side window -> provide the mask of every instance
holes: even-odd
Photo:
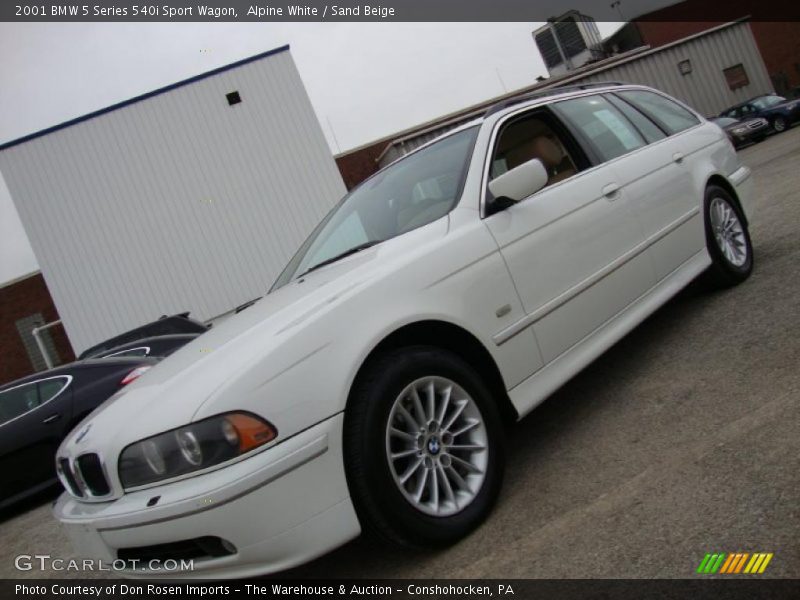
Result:
[[[628,101],[659,124],[664,130],[671,134],[675,134],[700,123],[696,116],[675,102],[657,93],[643,90],[619,91],[618,95]]]
[[[645,145],[645,141],[639,133],[627,120],[622,113],[607,100],[601,96],[586,96],[555,103],[553,107],[556,112],[575,127],[584,136],[602,161],[608,161]]]
[[[0,393],[0,424],[4,423],[18,417],[39,405],[39,397],[37,383],[33,382],[16,387]]]
[[[495,147],[490,170],[490,178],[492,179],[532,159],[539,159],[549,174],[547,186],[561,181],[577,173],[579,169],[577,158],[571,154],[565,141],[549,124],[549,119],[538,113],[511,122],[503,127]]]
[[[653,121],[631,105],[617,97],[613,95],[608,95],[607,99],[627,117],[636,128],[644,137],[647,142],[650,143],[666,138],[666,135]]]
[[[39,404],[41,405],[51,400],[66,388],[70,382],[70,379],[63,377],[45,380],[38,383],[39,393]]]

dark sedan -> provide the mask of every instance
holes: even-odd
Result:
[[[736,119],[724,117],[710,119],[716,124],[725,131],[734,147],[738,148],[749,143],[753,143],[763,141],[766,137],[770,129],[770,126],[766,119],[760,118],[749,119],[742,121]]]
[[[774,131],[779,133],[785,130],[800,119],[800,100],[788,100],[784,97],[771,94],[756,97],[722,111],[719,116],[741,120],[760,118],[765,118]]]
[[[207,331],[209,326],[189,317],[189,312],[168,316],[163,316],[156,320],[108,339],[85,350],[80,354],[79,359],[91,358],[108,354],[112,349],[149,337],[177,334],[199,334]]]
[[[199,333],[192,333],[190,334],[179,334],[163,335],[144,338],[127,343],[108,350],[96,356],[95,358],[128,357],[150,357],[163,358],[171,354],[194,339],[198,337]]]
[[[75,362],[29,376],[0,386],[0,470],[3,474],[3,482],[0,488],[0,509],[8,506],[57,482],[54,461],[55,453],[61,441],[83,418],[122,387],[136,378],[158,361],[147,358],[107,358]]]

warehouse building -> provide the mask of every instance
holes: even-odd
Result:
[[[265,293],[293,252],[346,190],[287,46],[223,67],[0,146],[0,167],[74,352],[166,314],[188,311],[199,320],[211,320]],[[31,306],[31,316],[8,312],[1,327],[12,331],[55,316]],[[38,275],[25,284],[36,288]],[[11,299],[13,287],[1,294]]]
[[[335,160],[349,189],[382,167],[453,128],[481,115],[492,104],[520,95],[559,86],[608,81],[618,81],[653,86],[685,102],[706,115],[716,115],[724,108],[760,94],[772,92],[773,86],[752,31],[750,21],[742,19],[706,29],[656,47],[644,45],[625,50],[610,57],[593,61],[522,89],[500,96],[338,155]]]

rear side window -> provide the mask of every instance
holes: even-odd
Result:
[[[586,96],[555,103],[552,107],[559,115],[574,126],[587,140],[601,160],[606,161],[610,160],[642,147],[646,143],[642,136],[631,124],[620,111],[607,100],[601,96]]]
[[[0,424],[10,421],[35,408],[39,405],[39,396],[36,382],[18,386],[0,393]]]
[[[57,378],[49,379],[38,382],[39,394],[39,405],[45,404],[59,394],[67,387],[71,379],[68,377],[59,377]]]
[[[634,107],[626,102],[610,94],[607,99],[624,114],[644,137],[649,144],[663,139],[667,136],[655,123]]]
[[[16,418],[52,400],[68,386],[72,380],[71,376],[61,376],[34,382],[26,383],[4,391],[0,392],[0,425]]]
[[[103,356],[103,358],[120,357],[144,357],[149,355],[150,347],[143,346],[113,353]]]
[[[677,103],[659,94],[644,90],[618,91],[619,95],[656,122],[666,131],[672,135],[699,124],[697,117]]]

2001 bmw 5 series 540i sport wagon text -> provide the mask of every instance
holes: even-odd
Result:
[[[650,88],[610,84],[550,91],[499,106],[390,165],[349,193],[315,229],[262,300],[174,353],[87,418],[61,446],[58,453],[61,480],[67,489],[54,508],[81,555],[108,560],[194,558],[194,570],[179,575],[201,577],[248,576],[282,570],[320,555],[365,532],[411,548],[443,546],[467,534],[487,516],[500,489],[504,462],[502,422],[525,414],[702,272],[726,286],[743,281],[752,272],[753,256],[748,232],[752,179],[722,131],[688,107]],[[144,569],[127,575],[176,577],[176,573]]]

